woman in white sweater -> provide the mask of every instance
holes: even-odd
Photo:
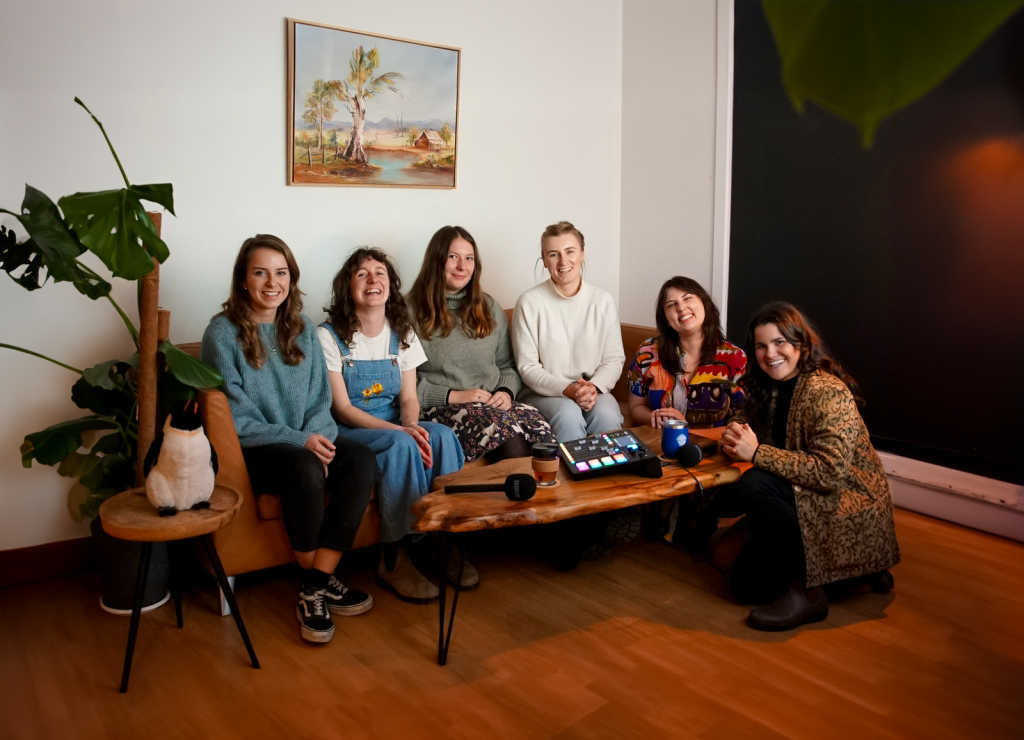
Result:
[[[549,422],[556,437],[561,442],[620,428],[623,420],[617,403],[610,393],[621,374],[625,359],[617,309],[610,294],[583,281],[584,237],[571,223],[564,221],[547,227],[541,236],[541,257],[551,279],[525,292],[517,301],[512,321],[512,340],[518,370],[525,387],[521,400],[538,408]]]

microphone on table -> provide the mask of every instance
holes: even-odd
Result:
[[[718,442],[703,437],[699,442],[690,442],[680,447],[679,449],[672,457],[676,460],[685,468],[693,467],[699,464],[703,459],[716,453],[718,449]],[[691,439],[696,439],[696,437],[691,437]]]
[[[703,459],[717,453],[719,442],[705,438],[700,438],[698,442],[690,442],[680,447],[678,451],[673,456],[693,479],[696,484],[700,501],[697,510],[703,509],[705,505],[705,492],[702,483],[689,469],[698,465]],[[698,437],[691,437],[692,440]]]
[[[444,487],[445,494],[480,492],[504,492],[509,500],[524,501],[532,498],[536,491],[536,479],[530,474],[511,474],[503,482],[487,484],[487,483],[450,485]]]

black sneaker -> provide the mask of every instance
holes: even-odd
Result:
[[[304,640],[316,643],[326,643],[331,641],[335,630],[333,621],[325,603],[324,592],[304,587],[299,592],[299,599],[296,611],[297,617],[301,624],[301,635]]]
[[[365,613],[373,607],[373,597],[363,591],[346,587],[335,576],[331,574],[327,586],[319,591],[324,597],[325,604],[330,611],[343,616],[353,616]]]

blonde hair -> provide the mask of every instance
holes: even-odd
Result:
[[[547,238],[560,236],[571,233],[575,236],[579,243],[581,249],[585,248],[585,242],[583,234],[571,223],[567,221],[562,221],[547,226],[540,239],[541,253],[543,258],[544,244]]]

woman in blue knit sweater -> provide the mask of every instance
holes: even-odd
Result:
[[[303,640],[322,643],[330,641],[335,633],[331,612],[348,616],[367,612],[373,604],[367,593],[346,587],[333,575],[343,551],[351,548],[376,480],[375,454],[362,443],[337,438],[337,428],[331,416],[331,394],[325,362],[312,322],[302,314],[302,292],[298,289],[299,269],[289,248],[281,239],[270,235],[258,235],[243,242],[235,263],[229,296],[222,312],[213,318],[203,337],[202,359],[220,370],[250,479],[256,492],[280,494],[285,527],[302,573],[297,610]],[[325,510],[326,494],[331,495]]]

